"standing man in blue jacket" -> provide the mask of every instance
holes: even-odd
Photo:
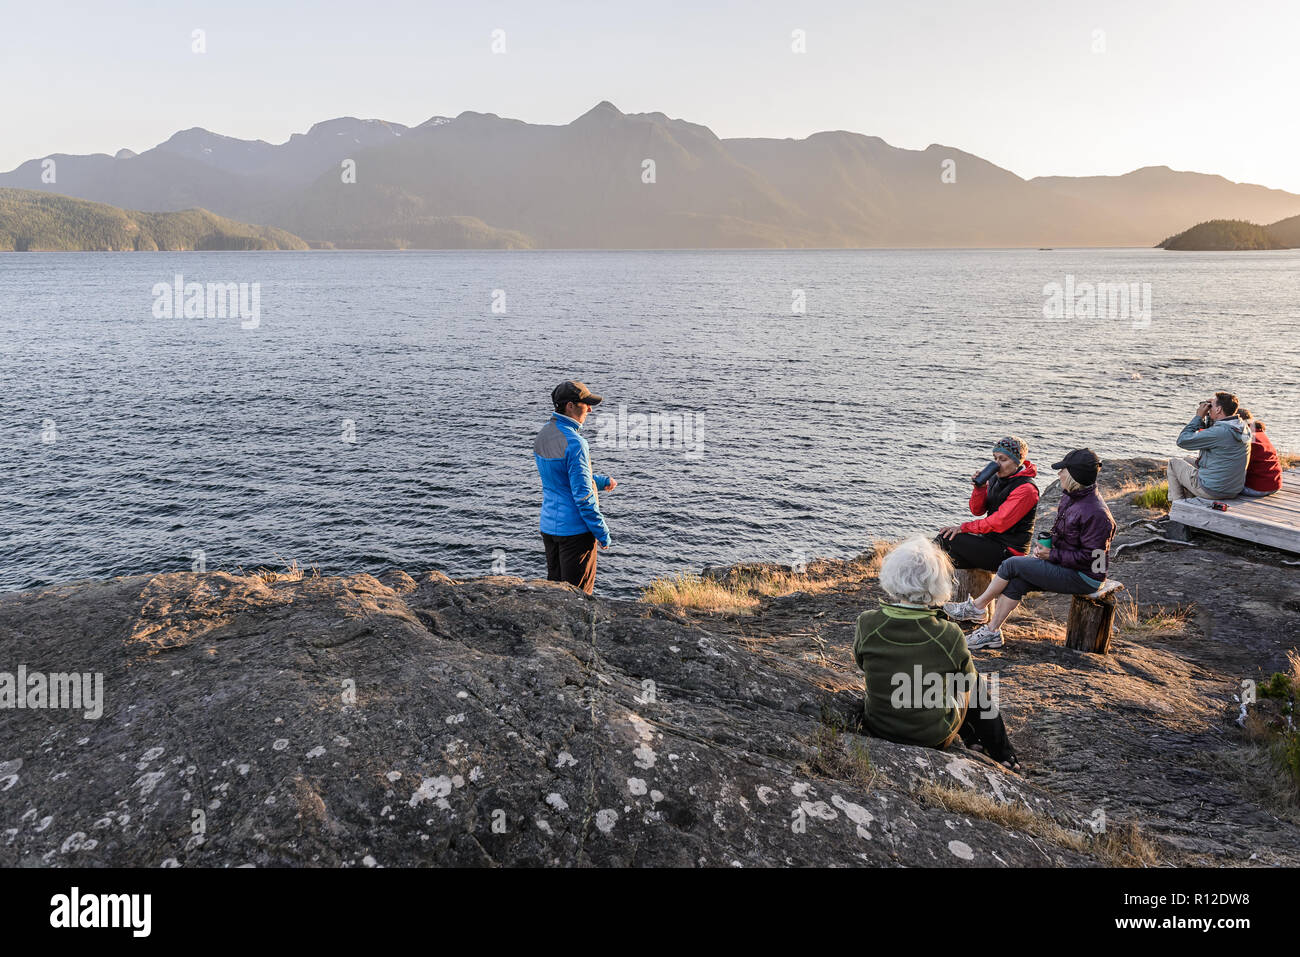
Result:
[[[548,580],[571,583],[589,594],[593,593],[597,562],[597,543],[602,550],[610,546],[609,530],[600,510],[598,491],[615,489],[617,481],[607,475],[593,474],[587,442],[579,432],[592,408],[603,400],[580,381],[567,379],[554,389],[551,396],[555,411],[550,420],[537,435],[534,446],[535,461],[544,491],[540,525],[547,560]]]

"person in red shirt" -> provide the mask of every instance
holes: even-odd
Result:
[[[1248,410],[1239,409],[1238,414],[1251,429],[1253,433],[1244,488],[1240,494],[1246,497],[1263,497],[1279,491],[1282,485],[1282,467],[1277,453],[1265,429],[1265,423],[1254,418]]]
[[[981,568],[995,573],[1005,559],[1025,555],[1028,551],[1035,523],[1039,492],[1033,480],[1037,474],[1036,467],[1027,457],[1027,443],[1013,435],[1002,439],[994,446],[992,457],[999,469],[984,485],[975,484],[970,496],[969,508],[974,520],[940,529],[936,542],[949,556],[956,568]]]

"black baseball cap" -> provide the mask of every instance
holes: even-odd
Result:
[[[1074,479],[1082,485],[1090,485],[1094,483],[1100,470],[1102,463],[1099,457],[1091,450],[1087,448],[1073,450],[1069,453],[1059,462],[1052,465],[1051,469],[1058,470],[1064,468],[1069,470]]]
[[[591,392],[584,382],[577,380],[566,380],[558,385],[551,393],[553,404],[558,408],[562,408],[569,402],[580,402],[593,406],[598,404],[602,401],[602,397]]]

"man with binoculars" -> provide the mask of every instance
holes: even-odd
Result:
[[[1178,436],[1177,445],[1184,450],[1199,452],[1196,457],[1171,457],[1167,465],[1168,497],[1171,502],[1186,498],[1196,497],[1209,500],[1231,499],[1239,495],[1244,488],[1253,433],[1244,421],[1237,417],[1239,403],[1236,395],[1226,392],[1217,392],[1213,399],[1200,402],[1193,418]]]

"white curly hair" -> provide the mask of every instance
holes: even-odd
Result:
[[[931,606],[944,603],[953,596],[953,567],[947,555],[929,539],[921,536],[914,536],[895,547],[883,561],[879,577],[881,587],[893,598],[911,604]]]

